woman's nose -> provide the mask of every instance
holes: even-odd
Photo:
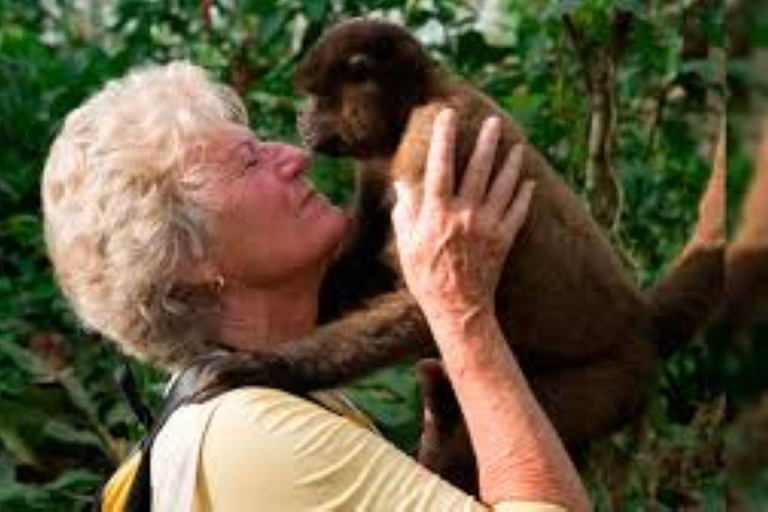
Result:
[[[265,143],[262,148],[265,156],[265,164],[270,166],[282,179],[291,180],[303,175],[309,168],[311,161],[311,157],[308,151],[298,147],[282,143]]]

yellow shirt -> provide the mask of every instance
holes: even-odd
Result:
[[[199,455],[194,501],[196,511],[274,511],[278,512],[348,510],[373,511],[500,511],[561,512],[563,508],[552,504],[528,502],[500,503],[489,506],[482,504],[420,465],[375,433],[310,401],[273,389],[253,387],[233,390],[218,398],[206,430]]]

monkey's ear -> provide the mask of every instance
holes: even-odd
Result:
[[[347,78],[352,81],[359,82],[366,80],[372,76],[375,65],[373,58],[365,53],[355,53],[347,60],[345,72]]]

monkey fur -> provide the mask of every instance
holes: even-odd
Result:
[[[480,92],[441,71],[409,33],[394,24],[374,19],[354,19],[330,29],[306,55],[295,73],[296,88],[308,97],[306,108],[299,118],[299,129],[306,143],[315,150],[333,155],[347,155],[362,163],[357,234],[338,263],[331,269],[322,293],[323,320],[341,318],[324,324],[311,336],[260,355],[228,354],[212,365],[203,389],[213,390],[220,386],[266,384],[298,393],[341,384],[382,367],[435,352],[434,341],[418,306],[398,279],[394,264],[385,256],[390,230],[389,184],[392,176],[420,186],[434,118],[443,107],[451,106],[458,114],[456,170],[465,169],[482,122],[490,115],[500,116],[503,124],[494,173],[513,144],[525,143],[523,132],[508,115]],[[538,183],[526,224],[515,242],[499,283],[496,301],[498,319],[537,397],[561,437],[570,446],[608,434],[633,417],[641,407],[646,388],[660,358],[694,334],[717,304],[722,273],[722,248],[692,252],[675,267],[663,282],[665,292],[644,294],[637,287],[606,238],[581,201],[533,147],[525,145],[521,177]]]

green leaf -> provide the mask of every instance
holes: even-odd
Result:
[[[63,421],[53,419],[47,422],[43,432],[46,437],[69,444],[79,445],[96,448],[100,451],[104,450],[103,444],[98,436],[86,430],[79,429]]]
[[[550,0],[548,6],[541,11],[541,19],[546,20],[554,18],[559,19],[566,15],[571,15],[581,8],[585,1],[583,0]]]
[[[326,14],[329,9],[329,0],[306,0],[303,2],[304,12],[311,22],[319,22],[325,19]]]
[[[9,341],[6,337],[0,335],[0,354],[7,357],[11,360],[20,368],[24,371],[33,376],[41,376],[49,373],[49,368],[44,362],[32,353],[13,342]]]
[[[14,459],[20,463],[34,467],[39,467],[43,464],[32,448],[24,438],[20,435],[18,431],[6,427],[6,425],[0,424],[0,441],[3,446]]]
[[[46,484],[45,488],[50,491],[88,492],[92,489],[102,483],[102,477],[88,470],[82,469],[72,469],[65,472],[53,482]]]
[[[261,19],[259,30],[259,37],[260,45],[267,46],[273,42],[285,29],[286,24],[292,13],[289,11],[280,9],[272,11]]]

